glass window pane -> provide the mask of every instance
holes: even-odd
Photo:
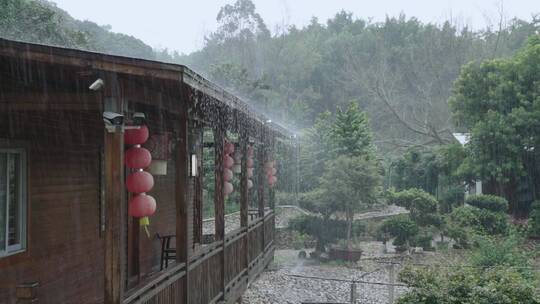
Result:
[[[6,166],[7,162],[7,157],[6,153],[0,153],[0,252],[5,251],[6,239],[6,223],[7,217],[6,213],[7,209],[7,190],[6,192],[7,186],[7,170]]]
[[[16,245],[20,243],[20,214],[21,214],[20,210],[21,206],[20,201],[20,177],[21,165],[20,154],[12,153],[8,159],[8,179],[9,198],[8,233],[8,246]]]

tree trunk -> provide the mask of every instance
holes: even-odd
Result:
[[[351,239],[352,224],[353,222],[354,213],[350,211],[348,211],[346,217],[347,215],[347,249],[351,250],[350,249],[352,248]]]

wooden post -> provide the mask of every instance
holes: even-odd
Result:
[[[350,299],[350,303],[352,304],[356,304],[357,291],[356,288],[357,286],[355,282],[353,282],[352,284],[351,282]]]
[[[124,270],[125,266],[125,243],[124,234],[127,216],[126,207],[124,181],[124,133],[122,127],[116,127],[115,132],[110,132],[104,129],[104,145],[105,211],[105,262],[104,260],[105,269],[104,304],[120,304],[123,299],[123,292],[125,281],[125,274]],[[120,89],[117,80],[112,78],[105,80],[106,91],[104,101],[104,109],[122,114],[123,105],[120,95]]]
[[[186,267],[186,278],[184,281],[184,289],[182,303],[189,303],[189,250],[190,246],[189,241],[190,224],[189,220],[191,212],[191,201],[188,200],[188,166],[189,162],[188,133],[188,115],[186,107],[180,108],[179,126],[179,130],[176,149],[175,171],[176,175],[175,195],[176,203],[176,259],[177,263],[185,263]]]
[[[247,130],[243,128],[240,131],[239,145],[241,156],[241,164],[240,187],[240,218],[241,228],[245,228],[246,234],[244,240],[245,261],[244,268],[248,269],[249,264],[248,235],[249,237],[248,226],[249,226],[248,219],[249,197],[247,168],[248,140]]]
[[[266,154],[265,152],[266,146],[265,130],[263,126],[261,129],[261,145],[258,150],[258,154],[257,159],[259,167],[258,174],[258,214],[260,218],[264,218],[264,209],[265,201],[264,197],[265,181],[266,183],[265,177],[264,166]]]
[[[220,280],[221,284],[220,289],[222,292],[222,300],[225,296],[225,287],[226,285],[225,278],[225,226],[223,185],[224,181],[223,176],[223,160],[225,132],[223,124],[219,124],[214,127],[215,171],[215,182],[214,203],[215,225],[215,241],[223,241],[222,250],[220,254],[220,273],[221,277]]]
[[[394,290],[395,278],[394,267],[394,263],[392,263],[388,265],[389,278],[388,293],[388,302],[389,304],[393,304],[394,302]]]

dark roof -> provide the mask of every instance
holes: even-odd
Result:
[[[277,132],[282,136],[290,137],[294,135],[278,123],[268,123],[268,117],[256,111],[246,102],[213,83],[184,65],[168,63],[144,59],[127,57],[74,49],[9,40],[0,38],[0,56],[14,57],[22,59],[54,64],[59,64],[140,76],[146,76],[182,82],[214,98],[225,105],[240,111]]]

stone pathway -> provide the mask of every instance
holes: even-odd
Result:
[[[371,262],[361,262],[362,267],[348,267],[338,264],[320,264],[311,260],[297,259],[298,251],[294,250],[278,250],[275,254],[275,261],[249,288],[243,297],[243,304],[299,304],[305,302],[320,302],[349,303],[350,289],[350,283],[308,278],[295,277],[291,275],[351,280],[359,280],[371,282],[388,282],[389,278],[386,268],[382,265]],[[357,284],[357,303],[388,303],[388,286],[368,284]],[[395,287],[395,293],[396,297],[405,291],[405,287]]]

